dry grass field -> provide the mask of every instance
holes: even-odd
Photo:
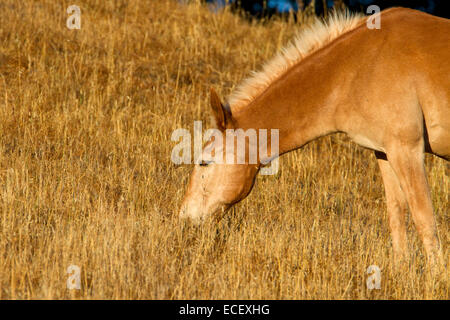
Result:
[[[258,176],[253,193],[218,222],[197,227],[179,222],[177,214],[192,165],[175,166],[169,158],[176,143],[169,140],[174,129],[181,128],[192,130],[194,120],[210,121],[209,90],[211,85],[225,98],[241,80],[273,55],[300,29],[313,20],[308,12],[295,19],[251,22],[227,11],[215,15],[198,4],[181,5],[177,0],[89,0],[65,1],[1,0],[0,8],[0,299],[449,299],[448,274],[432,279],[427,278],[423,248],[409,216],[407,221],[411,263],[409,269],[401,273],[394,272],[382,181],[372,152],[356,146],[343,135],[325,137],[281,158],[277,176]],[[447,264],[449,241],[449,163],[428,155],[426,161],[439,235]],[[81,7],[81,30],[70,30],[66,27],[67,7],[72,4]],[[381,290],[368,290],[366,268],[373,264],[381,267]],[[77,264],[81,270],[81,290],[66,289],[67,267]]]

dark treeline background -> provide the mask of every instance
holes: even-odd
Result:
[[[382,10],[390,7],[394,7],[398,6],[410,8],[423,11],[435,15],[447,18],[450,18],[450,13],[448,8],[450,4],[450,0],[302,0],[213,0],[206,0],[207,3],[213,4],[217,9],[226,5],[231,5],[233,9],[241,9],[251,17],[269,17],[275,14],[287,14],[291,11],[295,12],[299,10],[304,10],[309,6],[314,8],[315,12],[318,16],[324,16],[335,7],[341,7],[344,5],[352,11],[357,12],[367,12],[367,8],[371,5],[378,5]]]

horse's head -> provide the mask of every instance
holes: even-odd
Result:
[[[201,159],[197,160],[195,166],[191,175],[189,184],[182,205],[180,213],[180,218],[189,218],[198,224],[207,217],[215,213],[224,212],[234,204],[240,201],[246,197],[252,189],[256,175],[259,169],[259,165],[249,161],[248,155],[240,162],[235,161],[237,158],[237,148],[227,148],[226,137],[226,129],[234,129],[234,120],[229,107],[223,105],[214,90],[211,90],[211,105],[217,128],[216,133],[205,145],[202,150]],[[249,149],[247,139],[245,149]],[[232,161],[226,160],[227,159],[235,159]]]

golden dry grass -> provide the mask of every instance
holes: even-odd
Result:
[[[175,143],[170,141],[172,130],[182,127],[192,129],[194,120],[209,120],[208,89],[213,85],[224,97],[252,70],[269,58],[311,19],[306,13],[298,22],[276,20],[266,23],[250,23],[228,12],[215,15],[194,3],[183,7],[176,1],[77,0],[82,12],[82,30],[66,29],[67,8],[71,3],[64,1],[2,0],[0,8],[0,299],[119,299],[392,299],[449,299],[448,285],[445,276],[432,280],[426,279],[422,246],[408,217],[408,229],[412,262],[409,272],[394,274],[382,182],[372,152],[359,148],[342,136],[326,137],[281,158],[279,175],[259,177],[252,194],[217,224],[207,224],[199,228],[181,224],[176,216],[191,166],[173,166],[169,157]],[[449,222],[449,165],[441,159],[427,156],[427,168],[444,257],[448,260]],[[372,263],[382,268],[381,290],[367,290],[365,270]],[[81,267],[81,291],[66,290],[66,269],[71,263]]]

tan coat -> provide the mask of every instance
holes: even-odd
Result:
[[[317,138],[335,132],[344,132],[360,145],[375,150],[385,186],[389,218],[395,255],[402,258],[407,250],[404,212],[409,208],[430,260],[435,261],[440,251],[424,164],[424,152],[432,153],[445,159],[450,160],[450,21],[409,9],[395,8],[381,12],[381,29],[368,29],[362,17],[336,17],[331,26],[317,25],[319,36],[314,40],[314,29],[302,38],[310,41],[305,49],[300,42],[288,48],[285,55],[280,55],[266,65],[262,72],[244,82],[229,99],[229,107],[222,104],[213,90],[211,102],[218,126],[222,130],[228,128],[279,129],[279,142],[280,154],[296,149]],[[200,218],[229,207],[249,194],[259,167],[252,165],[209,165],[194,168],[181,212],[182,217]]]

